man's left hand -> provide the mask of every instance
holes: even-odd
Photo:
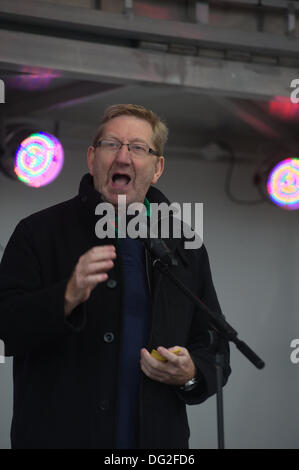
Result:
[[[142,371],[150,378],[152,379],[166,384],[179,386],[184,384],[195,376],[196,372],[196,368],[192,359],[187,349],[180,346],[175,346],[168,349],[161,346],[156,349],[166,360],[166,363],[156,359],[144,348],[141,351],[141,358],[140,362]],[[175,354],[173,351],[177,350],[179,347],[180,351]]]

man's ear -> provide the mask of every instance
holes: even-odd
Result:
[[[93,166],[95,155],[95,150],[93,146],[89,146],[87,153],[87,163],[90,174],[93,176]]]
[[[155,172],[152,180],[152,184],[155,184],[159,179],[163,172],[164,168],[164,156],[161,156],[157,157],[157,160],[155,164]]]

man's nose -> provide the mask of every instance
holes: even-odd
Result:
[[[128,148],[128,145],[126,144],[122,144],[122,145],[118,151],[117,150],[116,155],[115,157],[118,162],[125,163],[127,164],[131,162],[131,153]]]

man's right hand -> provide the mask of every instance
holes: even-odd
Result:
[[[98,246],[94,247],[81,256],[66,287],[65,298],[65,312],[66,316],[70,315],[73,309],[89,298],[91,292],[99,282],[100,283],[105,281],[109,278],[107,272],[113,267],[114,263],[113,261],[116,257],[116,251],[114,245],[106,245],[104,246]]]

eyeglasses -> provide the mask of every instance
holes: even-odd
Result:
[[[101,147],[104,151],[108,151],[114,153],[120,150],[123,145],[126,145],[128,149],[134,156],[139,157],[145,157],[149,154],[156,155],[154,156],[159,156],[159,153],[150,148],[146,143],[133,142],[126,144],[116,140],[107,139],[103,139],[96,144],[93,148]]]

